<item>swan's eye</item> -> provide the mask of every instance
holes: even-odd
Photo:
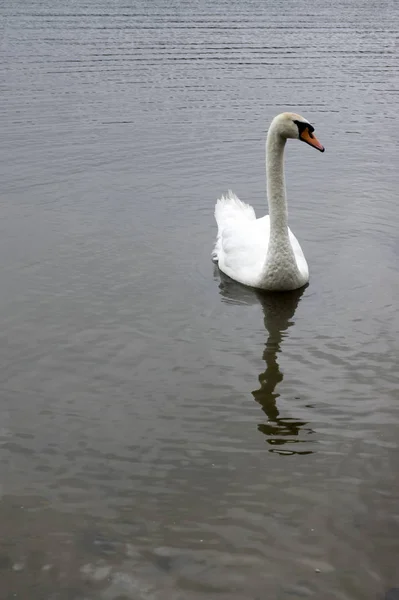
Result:
[[[298,120],[294,120],[293,122],[297,125],[299,131],[299,135],[301,138],[301,136],[306,129],[307,129],[311,137],[313,137],[312,134],[314,132],[314,128],[311,124],[302,122]]]
[[[320,151],[324,153],[324,148],[322,145],[313,134],[314,130],[314,127],[308,123],[301,122],[301,121],[296,120],[292,121],[297,125],[299,136],[298,134],[299,139],[314,147]]]

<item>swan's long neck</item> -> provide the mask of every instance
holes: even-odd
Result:
[[[270,236],[266,260],[264,277],[270,287],[283,288],[289,286],[291,281],[297,278],[299,274],[293,250],[290,242],[287,222],[288,218],[284,171],[284,152],[286,140],[272,124],[267,135],[266,150],[266,163],[267,191],[270,221]]]
[[[272,126],[267,134],[266,151],[266,162],[267,192],[270,220],[270,242],[277,240],[279,242],[287,239],[288,242],[287,207],[284,172],[284,152],[286,141]]]

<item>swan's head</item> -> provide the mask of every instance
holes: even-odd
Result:
[[[298,114],[285,112],[280,114],[273,119],[271,126],[285,139],[298,139],[307,143],[322,152],[325,150],[314,134],[314,128],[305,118]]]

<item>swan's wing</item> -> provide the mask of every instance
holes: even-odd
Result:
[[[269,234],[269,216],[257,220],[252,207],[243,203],[233,194],[219,200],[215,209],[215,215],[218,225],[218,234],[213,256],[218,261],[220,269],[232,278],[247,285],[256,286],[263,269],[268,246]]]
[[[237,227],[247,222],[256,220],[256,216],[253,208],[250,205],[243,203],[230,189],[226,195],[217,200],[215,208],[215,218],[217,223],[218,229],[216,242],[212,254],[213,260],[218,261],[222,250],[222,237],[225,231]]]
[[[219,231],[223,229],[227,225],[236,222],[236,221],[247,220],[251,221],[257,219],[253,207],[243,202],[230,190],[229,190],[226,196],[223,196],[217,200],[215,207],[215,218],[217,222]]]

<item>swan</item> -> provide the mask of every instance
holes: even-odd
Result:
[[[284,112],[276,116],[269,127],[266,143],[266,168],[269,215],[257,219],[253,207],[244,203],[231,191],[216,201],[215,216],[218,228],[217,237],[211,258],[218,263],[219,269],[233,280],[250,287],[273,291],[286,291],[301,288],[309,281],[309,272],[307,263],[299,243],[287,225],[287,208],[283,162],[286,139],[299,139],[324,153],[324,148],[314,134],[314,128],[303,116],[293,113]]]

